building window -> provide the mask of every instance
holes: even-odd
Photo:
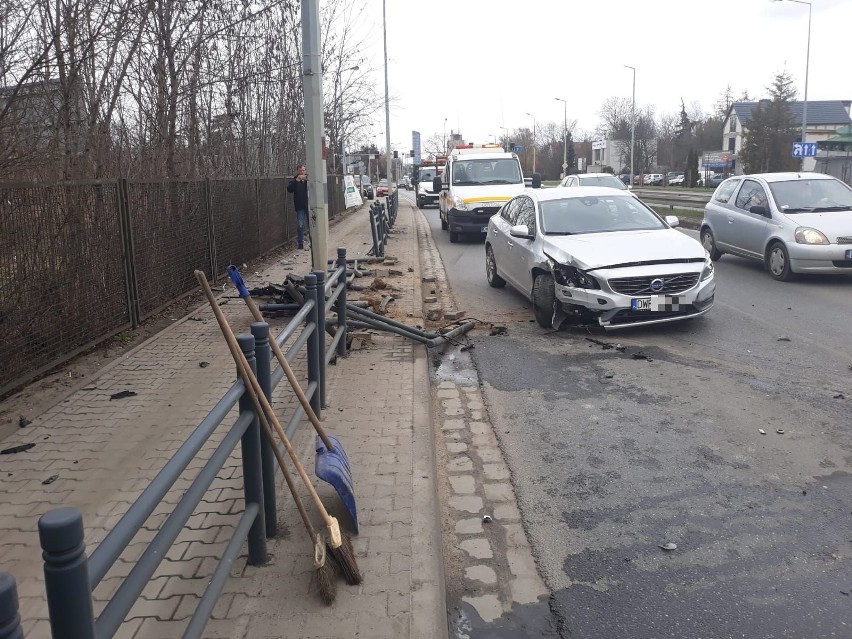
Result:
[[[736,132],[737,130],[737,120],[735,116],[732,116],[730,122],[730,132]]]
[[[736,147],[736,138],[730,138],[728,142],[728,151],[732,153],[736,151],[735,145]]]

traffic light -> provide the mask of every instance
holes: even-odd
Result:
[[[394,159],[398,159],[398,152],[399,151],[395,150],[393,152],[393,157]]]

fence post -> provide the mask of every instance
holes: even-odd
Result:
[[[249,564],[262,566],[267,560],[264,509],[260,451],[260,429],[258,417],[254,412],[254,404],[248,392],[244,391],[239,401],[240,414],[247,412],[254,414],[254,418],[241,438],[244,497],[245,504],[254,503],[258,505],[259,509],[247,536]],[[253,372],[257,371],[255,356],[255,338],[251,335],[241,334],[236,337],[240,347]]]
[[[306,275],[304,279],[306,291],[306,299],[314,301],[314,306],[310,313],[310,321],[315,324],[315,329],[308,337],[307,345],[308,382],[316,382],[318,387],[310,399],[311,406],[318,417],[321,415],[320,378],[319,340],[324,340],[324,327],[319,326],[318,317],[319,297],[317,293],[317,278],[315,272]]]
[[[75,508],[64,507],[50,510],[39,518],[38,525],[40,542],[43,552],[45,583],[52,639],[95,639],[94,615],[88,569],[88,559],[85,553],[84,532],[82,514]]]
[[[342,287],[336,303],[337,321],[337,331],[343,334],[338,342],[337,353],[339,357],[346,357],[347,353],[347,345],[346,304],[347,278],[347,272],[346,249],[340,246],[337,250],[337,267],[342,270],[337,286]]]
[[[373,254],[376,258],[381,256],[381,251],[379,243],[378,228],[377,222],[376,207],[380,205],[376,203],[370,206],[370,220],[373,245]]]
[[[326,315],[326,306],[325,285],[326,273],[320,270],[314,271],[317,278],[317,298],[318,302],[317,309],[318,342],[317,344],[319,360],[319,388],[320,404],[323,408],[327,406],[326,399],[326,343],[325,339]]]
[[[129,192],[127,179],[121,177],[117,182],[117,209],[119,225],[123,247],[123,262],[125,278],[125,285],[130,323],[132,328],[137,328],[141,323],[139,303],[138,284],[136,273],[135,254],[132,226],[132,218],[129,208]]]
[[[203,183],[204,203],[207,225],[207,231],[208,249],[210,257],[210,270],[211,268],[210,281],[217,281],[217,264],[216,245],[215,222],[213,212],[211,183],[209,178],[205,178]]]
[[[275,476],[275,460],[271,445],[266,437],[261,437],[260,447],[263,490],[266,537],[271,538],[277,534],[277,514]],[[269,324],[265,322],[252,322],[251,327],[251,332],[255,339],[255,357],[257,365],[257,376],[259,384],[268,401],[272,403],[271,368],[271,353]]]
[[[18,599],[15,579],[10,573],[0,572],[0,639],[23,639],[24,635],[20,623],[20,616],[18,610]]]

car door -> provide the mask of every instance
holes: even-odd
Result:
[[[509,236],[507,244],[508,259],[506,261],[507,276],[515,287],[529,295],[532,289],[532,278],[531,273],[534,261],[534,239],[521,238]],[[529,196],[518,196],[517,201],[517,212],[513,225],[526,225],[534,238],[536,234],[535,204]]]
[[[518,208],[517,197],[504,205],[496,215],[492,216],[491,220],[489,240],[491,245],[498,271],[501,276],[507,279],[507,269],[509,257],[508,246],[508,242],[514,239],[510,237],[509,231],[517,216]]]
[[[727,243],[731,251],[745,256],[762,259],[763,251],[769,217],[768,200],[766,191],[760,183],[753,179],[744,179],[733,200],[733,206],[728,207],[728,223],[727,227],[730,234]],[[765,214],[751,212],[752,206],[762,206],[767,210]]]
[[[740,183],[740,179],[731,179],[723,184],[716,190],[705,208],[705,220],[713,233],[717,247],[721,248],[728,245],[732,238],[728,214],[733,205],[731,199]]]

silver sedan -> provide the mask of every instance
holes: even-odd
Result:
[[[487,281],[493,287],[503,287],[507,282],[531,300],[536,319],[542,327],[560,327],[563,323],[598,324],[608,329],[675,321],[700,316],[713,306],[715,287],[713,266],[703,247],[695,240],[675,230],[679,220],[672,216],[663,219],[634,196],[605,187],[557,188],[539,191],[530,190],[512,199],[490,218],[485,243]]]
[[[852,188],[833,177],[817,173],[769,173],[732,177],[720,183],[706,207],[701,227],[701,242],[713,260],[718,260],[724,252],[761,261],[775,280],[789,281],[798,273],[826,274],[837,273],[852,274]]]

